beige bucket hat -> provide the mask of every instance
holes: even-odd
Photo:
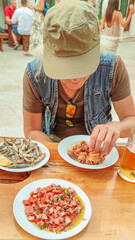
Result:
[[[97,68],[99,63],[100,53],[100,33],[98,20],[96,10],[92,7],[86,2],[78,0],[66,0],[62,2],[57,4],[48,11],[45,17],[43,43],[44,47],[43,54],[43,64],[46,75],[51,78],[56,79],[71,79],[84,77],[90,75],[95,72]]]

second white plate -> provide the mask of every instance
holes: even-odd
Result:
[[[113,148],[109,155],[105,157],[105,159],[102,163],[94,165],[83,164],[73,159],[69,156],[67,152],[69,147],[75,144],[78,144],[79,142],[84,140],[85,141],[89,144],[90,140],[90,136],[86,135],[75,135],[66,138],[59,143],[58,147],[58,151],[62,158],[66,161],[73,165],[74,165],[78,167],[89,169],[101,169],[106,168],[114,164],[118,159],[119,155],[117,150],[114,146]]]

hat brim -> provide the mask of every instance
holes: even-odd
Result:
[[[44,49],[43,58],[43,62],[44,70],[47,76],[53,79],[59,80],[62,79],[72,79],[84,77],[90,75],[95,72],[99,64],[100,54],[100,44],[97,44],[95,47],[88,52],[84,54],[78,56],[66,57],[58,57],[49,52],[45,47]]]

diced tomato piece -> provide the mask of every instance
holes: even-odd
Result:
[[[56,232],[60,232],[62,230],[60,226],[57,226],[56,228]]]
[[[56,184],[52,183],[51,185],[52,187],[56,187]]]
[[[70,217],[72,221],[76,219],[77,217],[77,215],[74,215],[70,216]]]
[[[31,203],[35,203],[37,199],[36,197],[32,197],[29,199]]]
[[[67,203],[59,198],[59,200],[58,201],[60,206],[65,206],[66,204]]]
[[[31,198],[34,194],[32,191],[30,194]]]
[[[49,227],[49,231],[53,232],[53,228],[51,227]]]
[[[40,192],[37,196],[39,197],[37,198],[42,198],[43,196],[43,192]]]
[[[28,206],[30,205],[26,206],[25,207],[25,211],[27,216],[33,214],[34,211],[33,206]]]
[[[42,198],[41,201],[42,204],[45,204],[46,200],[45,198]]]
[[[37,223],[41,221],[41,218],[37,219],[35,219],[35,223]]]
[[[60,218],[56,218],[54,221],[55,225],[58,226],[60,225]]]
[[[23,202],[26,207],[28,205],[31,204],[30,200],[24,200]]]
[[[52,192],[56,194],[59,194],[64,193],[60,190],[53,190]]]
[[[47,194],[49,192],[51,192],[51,188],[49,187],[47,187],[46,190]]]

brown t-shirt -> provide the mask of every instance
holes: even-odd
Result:
[[[71,120],[73,123],[74,127],[70,127],[65,124],[66,119],[67,119],[66,115],[66,111],[67,103],[71,100],[67,95],[59,81],[58,84],[59,89],[58,110],[57,108],[56,123],[54,130],[53,128],[53,133],[62,139],[68,136],[79,134],[87,134],[85,127],[84,120],[84,85],[82,88],[78,89],[76,94],[74,98],[72,99],[72,103],[75,104],[76,108],[75,114]],[[114,74],[113,79],[111,97],[112,101],[119,101],[129,96],[131,92],[130,89],[129,77],[127,71],[123,62],[119,55],[118,57],[117,55],[114,70]],[[26,70],[24,75],[23,86],[23,107],[26,111],[34,113],[41,113],[42,111],[42,102],[39,95],[34,87],[31,82],[28,75],[27,70]]]

